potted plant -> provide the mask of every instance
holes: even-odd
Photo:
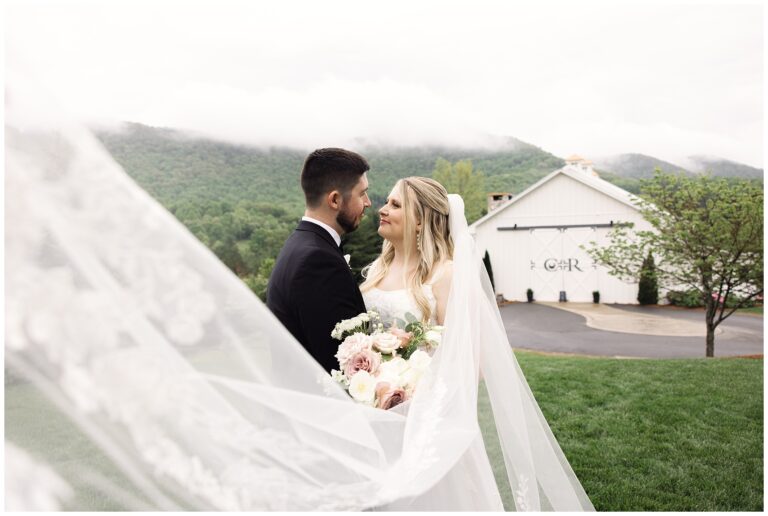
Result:
[[[531,303],[534,299],[533,294],[533,290],[530,288],[528,288],[526,293],[527,297],[527,302]]]
[[[600,303],[600,292],[596,290],[592,292],[593,299],[593,303],[598,304]]]

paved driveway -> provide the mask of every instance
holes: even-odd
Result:
[[[705,357],[705,337],[651,335],[600,330],[587,326],[585,316],[558,308],[537,303],[514,303],[499,307],[512,348],[520,349],[602,356],[625,357],[670,358]],[[721,332],[715,336],[715,356],[731,356],[763,354],[763,317],[734,314],[720,325]],[[638,316],[668,318],[688,323],[699,321],[704,327],[704,314],[698,310],[681,310],[665,308],[649,308],[632,305],[609,305],[626,313],[628,327],[632,326]]]

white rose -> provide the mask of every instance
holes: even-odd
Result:
[[[406,361],[400,357],[396,357],[380,364],[377,374],[377,380],[380,382],[386,382],[390,384],[394,387],[402,387],[404,384],[403,373],[408,370],[408,365]]]
[[[401,386],[406,386],[408,393],[413,393],[416,386],[421,378],[423,374],[423,370],[418,369],[410,368],[403,373],[401,377]]]
[[[400,347],[401,341],[398,337],[388,332],[382,333],[373,335],[373,346],[379,351],[384,354],[391,354]]]
[[[430,342],[432,345],[437,346],[441,343],[441,335],[440,331],[433,329],[426,332],[424,336],[426,340]]]
[[[392,375],[397,376],[401,375],[408,367],[408,362],[400,357],[396,357],[388,361],[381,363],[379,370],[381,374],[388,374]]]
[[[423,372],[429,365],[431,361],[431,358],[428,353],[427,353],[422,350],[417,350],[409,357],[408,364],[411,369],[415,369]]]
[[[349,386],[349,394],[357,401],[365,403],[373,403],[375,395],[375,388],[378,380],[368,372],[360,370],[351,378]]]
[[[396,375],[389,372],[382,373],[380,370],[377,374],[376,379],[377,384],[385,383],[389,384],[390,388],[401,388],[405,386],[402,376]]]

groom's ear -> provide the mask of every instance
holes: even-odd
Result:
[[[328,205],[335,210],[341,209],[342,197],[341,193],[337,190],[333,190],[327,194],[326,200]]]

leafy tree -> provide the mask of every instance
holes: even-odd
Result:
[[[460,194],[464,201],[466,219],[471,223],[481,217],[486,211],[487,202],[485,189],[484,176],[482,172],[473,170],[472,162],[468,160],[461,160],[453,164],[442,158],[438,158],[435,164],[432,177],[443,185],[449,193]]]
[[[378,234],[379,218],[376,207],[384,204],[383,200],[376,198],[372,198],[372,206],[366,213],[357,230],[344,236],[344,241],[343,245],[346,253],[350,254],[350,266],[355,277],[358,283],[362,283],[364,279],[362,276],[362,269],[378,257],[381,252],[382,246],[382,237]]]
[[[658,283],[655,272],[655,264],[652,252],[649,251],[643,262],[640,272],[640,276],[638,288],[638,302],[642,305],[650,305],[658,303]]]
[[[263,261],[256,274],[246,276],[242,279],[250,289],[265,303],[269,279],[275,264],[276,260],[272,258],[268,258]]]
[[[215,241],[211,249],[224,264],[237,275],[240,276],[244,275],[247,271],[246,265],[233,239],[230,237],[223,241]]]
[[[610,235],[611,245],[600,248],[593,242],[589,254],[598,262],[608,267],[611,274],[630,281],[637,280],[644,257],[650,252],[657,258],[655,276],[661,285],[670,288],[684,287],[697,290],[705,302],[706,342],[706,357],[714,357],[715,329],[725,319],[763,293],[763,192],[761,183],[747,180],[731,181],[706,175],[690,177],[680,174],[670,174],[657,170],[652,179],[643,181],[640,211],[651,227],[650,231],[636,231],[630,225],[615,227]]]

